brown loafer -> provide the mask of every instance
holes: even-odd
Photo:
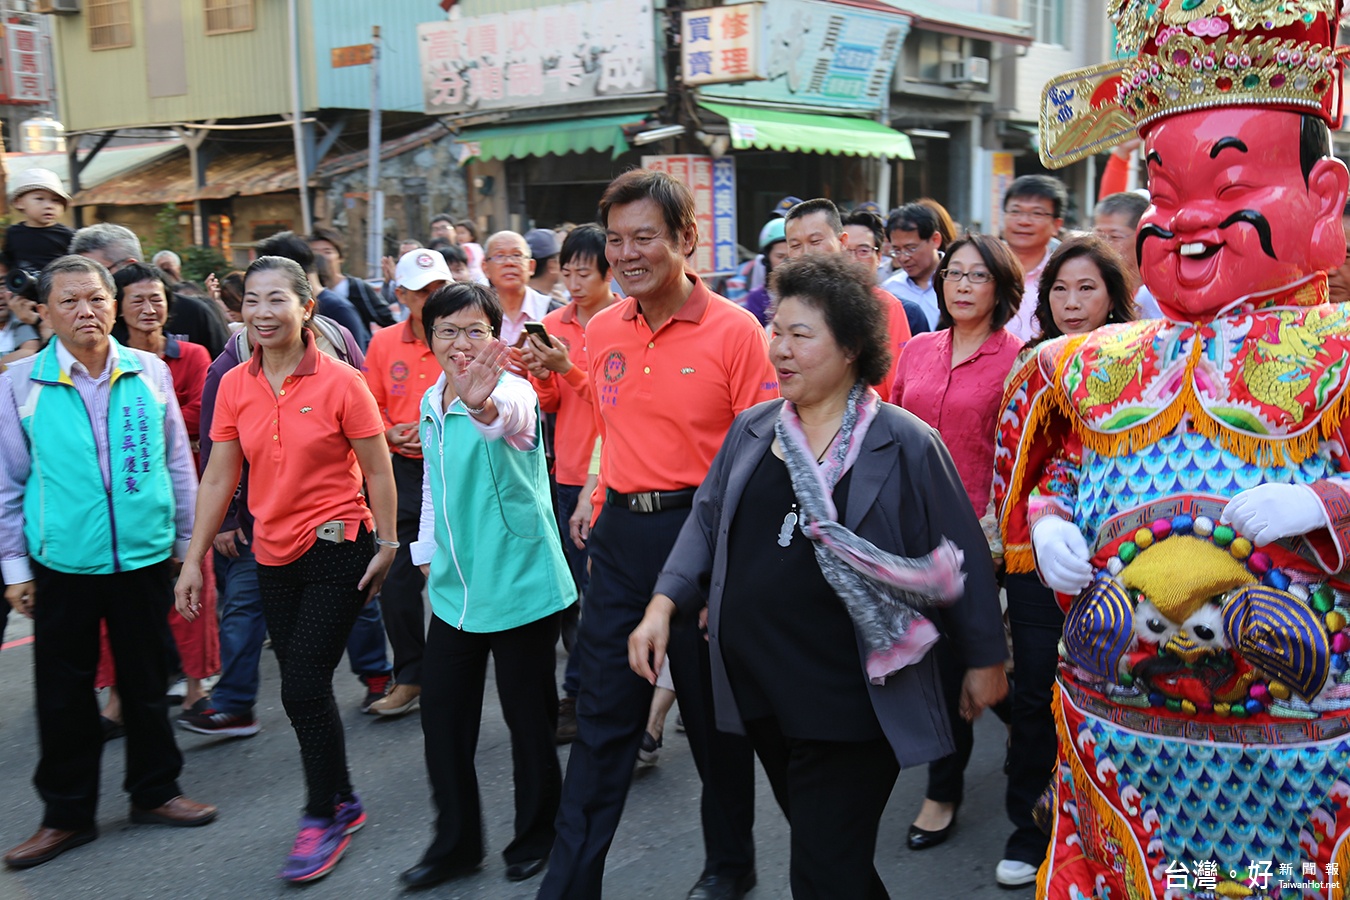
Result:
[[[219,813],[216,806],[196,802],[180,794],[159,807],[149,810],[140,809],[133,805],[130,812],[130,821],[135,824],[158,824],[181,827],[193,827],[205,825],[214,820]]]
[[[93,841],[98,836],[96,827],[80,831],[63,830],[43,826],[27,841],[12,848],[4,857],[4,861],[10,868],[21,869],[36,866],[51,860],[68,850]]]

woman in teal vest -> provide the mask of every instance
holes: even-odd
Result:
[[[494,291],[476,283],[448,284],[425,302],[423,320],[431,349],[445,372],[422,399],[420,422],[425,471],[419,540],[411,546],[412,560],[426,571],[433,614],[423,664],[422,720],[430,781],[437,810],[434,839],[418,864],[401,875],[407,887],[424,887],[477,869],[484,855],[482,819],[474,760],[480,724],[488,654],[493,656],[502,712],[511,733],[515,783],[515,839],[503,850],[508,880],[525,880],[541,871],[552,847],[562,779],[554,741],[558,705],[555,681],[555,650],[561,611],[576,598],[552,510],[536,395],[528,381],[503,371],[511,350],[498,340],[503,313]]]

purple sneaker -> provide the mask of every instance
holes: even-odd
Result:
[[[343,829],[344,834],[350,835],[361,828],[366,823],[366,816],[358,796],[354,792],[347,801],[340,801],[335,805],[334,822]]]
[[[351,840],[344,828],[333,819],[306,816],[301,818],[299,831],[287,861],[280,874],[281,878],[294,883],[303,883],[318,879],[329,873],[340,859]]]

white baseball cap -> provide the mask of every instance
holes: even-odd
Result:
[[[11,203],[25,193],[38,189],[46,189],[67,203],[72,199],[64,187],[59,176],[51,170],[36,167],[25,170],[11,178],[8,185],[8,198]]]
[[[397,263],[395,275],[395,285],[408,290],[420,290],[434,282],[452,282],[453,277],[442,254],[434,250],[419,248],[403,255]]]

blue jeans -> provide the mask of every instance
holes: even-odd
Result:
[[[211,706],[218,711],[238,715],[246,714],[254,706],[259,688],[259,666],[266,630],[257,576],[257,565],[251,546],[237,543],[239,557],[232,559],[216,553],[214,559],[217,586],[221,665],[221,676],[211,695]],[[393,670],[386,653],[385,636],[379,604],[375,602],[363,606],[347,642],[347,652],[353,672],[361,677],[388,675]]]
[[[379,600],[377,599],[364,605],[358,615],[346,645],[347,653],[352,672],[364,680],[371,676],[391,676],[393,668],[387,653],[386,636]]]
[[[218,711],[236,715],[246,714],[253,708],[259,686],[259,664],[266,631],[258,585],[256,560],[250,546],[236,542],[240,555],[233,559],[218,553],[214,555],[219,623],[221,675],[211,694],[211,706]]]
[[[579,618],[581,598],[588,585],[588,574],[587,570],[588,550],[577,547],[571,538],[569,520],[576,508],[582,487],[558,483],[556,487],[556,508],[564,554],[578,592],[578,599],[574,607],[563,611],[563,619],[566,624],[570,614]],[[565,696],[575,698],[579,691],[580,654],[576,652],[574,636],[565,670],[563,689]],[[579,636],[579,628],[574,632]]]

